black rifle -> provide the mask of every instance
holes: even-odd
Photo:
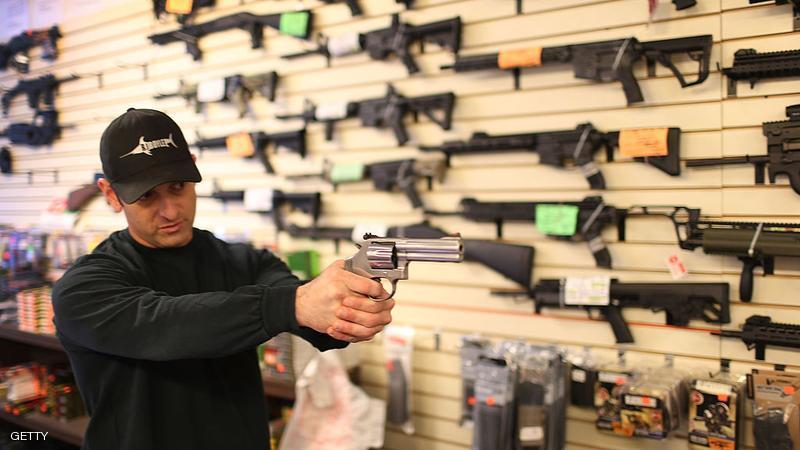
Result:
[[[693,250],[699,247],[703,248],[704,253],[734,256],[744,263],[740,279],[740,299],[748,303],[752,298],[754,269],[759,266],[763,268],[764,276],[774,274],[774,260],[775,256],[800,257],[800,224],[753,222],[740,222],[705,220],[700,220],[700,209],[677,206],[634,206],[628,210],[619,212],[618,222],[619,240],[625,241],[625,219],[630,216],[665,216],[671,219],[674,225],[680,249]]]
[[[297,119],[303,119],[305,123],[316,122],[325,124],[325,140],[331,140],[333,136],[333,127],[337,121],[359,116],[362,125],[381,129],[389,127],[393,130],[399,146],[405,144],[409,138],[402,120],[406,113],[412,113],[416,122],[421,113],[445,130],[450,129],[456,97],[453,93],[444,93],[415,97],[406,97],[398,93],[393,86],[389,84],[386,97],[350,102],[340,102],[323,105],[316,105],[306,100],[303,113],[278,115],[275,117],[282,120]]]
[[[793,4],[793,31],[800,31],[800,0],[774,0],[774,5],[778,5]],[[773,0],[749,0],[750,4],[764,3]]]
[[[263,27],[268,26],[278,30],[282,33],[307,40],[311,28],[312,14],[309,10],[277,14],[256,15],[246,12],[238,13],[212,20],[205,23],[185,26],[177,30],[148,36],[151,42],[157,45],[166,45],[173,42],[185,42],[188,53],[192,55],[194,60],[199,60],[203,57],[198,44],[199,39],[209,34],[238,28],[249,32],[251,37],[251,49],[263,48]],[[287,24],[294,22],[302,22],[297,26]]]
[[[755,184],[765,184],[765,172],[768,173],[770,183],[774,184],[778,175],[785,175],[788,179],[792,188],[796,193],[800,194],[800,150],[796,145],[800,140],[800,104],[788,106],[786,110],[786,116],[790,119],[784,121],[766,122],[762,124],[763,133],[767,140],[767,155],[751,155],[717,158],[709,158],[690,160],[686,162],[687,167],[699,167],[736,164],[753,164],[755,171]]]
[[[22,33],[11,38],[7,43],[0,45],[0,70],[6,70],[10,64],[20,73],[28,73],[29,69],[29,62],[28,51],[35,46],[42,46],[43,50],[42,55],[43,60],[56,60],[58,53],[56,41],[62,36],[58,27],[55,25],[48,29],[36,30],[29,30]]]
[[[507,221],[513,221],[536,222],[537,205],[554,205],[571,206],[577,208],[576,226],[572,235],[550,235],[556,239],[575,242],[586,242],[593,256],[598,267],[612,268],[611,254],[601,236],[604,227],[617,223],[617,208],[605,204],[601,196],[590,196],[581,201],[546,202],[482,202],[472,198],[463,198],[460,203],[460,210],[456,212],[448,212],[426,211],[432,215],[456,215],[480,223],[496,223],[497,238],[503,238],[503,224]]]
[[[422,53],[426,42],[433,43],[458,53],[460,49],[461,27],[460,17],[419,25],[413,25],[399,22],[399,14],[393,14],[391,26],[385,28],[361,33],[357,33],[328,38],[322,35],[318,36],[316,48],[302,52],[281,56],[287,59],[292,59],[317,54],[325,56],[329,65],[331,57],[344,56],[366,50],[371,59],[384,61],[393,54],[403,62],[407,69],[409,74],[418,72],[419,68],[411,55],[410,46],[415,42],[419,42]]]
[[[397,93],[393,86],[389,85],[386,97],[359,101],[358,112],[362,125],[380,129],[388,127],[392,129],[399,145],[405,144],[409,138],[403,122],[404,115],[411,112],[416,122],[420,113],[421,113],[445,130],[450,130],[456,96],[451,92],[415,97],[406,97]],[[441,112],[442,117],[437,117],[436,112]]]
[[[543,279],[527,293],[535,302],[535,311],[538,315],[543,308],[576,309],[585,309],[590,317],[595,317],[595,311],[599,313],[601,319],[610,322],[617,343],[633,343],[634,339],[622,314],[622,309],[633,307],[665,312],[667,325],[687,327],[690,320],[703,320],[708,323],[719,324],[730,324],[729,287],[728,283],[622,283],[615,279],[611,280],[608,305],[587,305],[565,304],[566,279]],[[508,295],[520,294],[506,291],[495,291],[496,294]]]
[[[728,96],[736,97],[737,91],[737,83],[740,79],[749,81],[751,89],[755,86],[756,82],[766,78],[779,78],[800,75],[800,50],[791,50],[759,53],[754,48],[738,49],[734,54],[733,67],[721,69],[728,78]]]
[[[316,105],[306,99],[304,103],[304,112],[297,114],[282,114],[274,116],[278,119],[285,120],[302,119],[306,125],[313,122],[323,123],[325,127],[325,140],[330,141],[333,137],[334,126],[337,121],[358,116],[359,102],[341,102],[322,105]]]
[[[605,179],[594,161],[594,154],[602,149],[606,149],[606,161],[614,161],[614,149],[619,146],[620,131],[606,132],[599,131],[590,123],[584,123],[571,130],[503,135],[492,135],[482,132],[476,132],[466,141],[446,141],[440,146],[419,146],[420,151],[439,151],[444,153],[448,164],[453,155],[461,155],[518,151],[532,151],[539,154],[541,164],[564,168],[571,165],[579,168],[593,189],[606,189]],[[680,176],[680,128],[668,128],[667,133],[667,156],[635,157],[635,161],[651,165],[672,176]]]
[[[322,211],[321,194],[317,192],[313,193],[288,193],[278,190],[274,190],[272,194],[272,207],[270,211],[253,211],[263,214],[268,214],[272,216],[276,229],[280,231],[286,230],[287,226],[284,216],[284,210],[297,210],[302,212],[311,216],[315,226]],[[225,203],[229,201],[240,202],[244,201],[246,194],[244,190],[240,190],[224,191],[215,189],[213,193],[207,197],[219,200]],[[291,227],[294,225],[287,225]]]
[[[5,136],[13,143],[34,146],[50,145],[55,139],[59,137],[62,129],[67,128],[58,124],[58,113],[54,110],[47,110],[35,112],[33,123],[12,123],[4,130],[0,132],[0,136]]]
[[[708,77],[712,42],[712,35],[702,35],[689,37],[654,41],[641,42],[634,37],[599,42],[532,49],[513,50],[500,53],[458,57],[453,65],[442,66],[442,70],[452,68],[457,72],[496,69],[512,70],[515,82],[515,88],[519,89],[520,69],[551,63],[572,63],[575,77],[602,82],[621,81],[628,104],[642,102],[643,96],[633,73],[633,66],[639,60],[646,59],[649,77],[655,76],[656,62],[670,69],[684,88],[702,83]],[[685,54],[698,63],[698,76],[694,81],[688,82],[671,59],[674,54]]]
[[[53,74],[49,74],[33,79],[21,80],[12,88],[4,93],[1,101],[3,114],[7,116],[12,101],[17,95],[26,94],[29,107],[33,109],[39,110],[46,106],[52,108],[54,104],[54,98],[55,92],[59,84],[80,78],[75,74],[65,78],[56,78]]]
[[[371,179],[376,190],[387,192],[399,190],[405,194],[414,208],[420,208],[424,206],[420,195],[416,187],[416,181],[421,178],[427,179],[428,191],[432,190],[433,179],[442,182],[445,172],[445,166],[442,161],[432,160],[426,160],[405,159],[403,160],[389,161],[360,165],[351,165],[355,169],[361,169],[359,174],[348,174],[345,180],[338,180],[332,177],[336,172],[338,166],[327,164],[322,173],[313,174],[291,175],[284,177],[290,179],[317,177],[331,183],[335,191],[337,184]]]
[[[780,323],[776,323],[768,316],[752,315],[743,323],[741,331],[726,330],[714,331],[711,334],[729,338],[740,338],[746,345],[748,350],[756,349],[756,360],[764,360],[766,345],[772,345],[793,348],[800,348],[800,325]]]
[[[518,284],[525,287],[530,286],[535,251],[533,247],[486,240],[464,239],[464,259],[470,261],[477,262],[497,272]],[[293,237],[300,238],[334,240],[338,246],[340,240],[352,240],[353,228],[311,227],[306,228],[288,224],[286,231]],[[418,224],[406,226],[390,227],[386,237],[401,237],[430,239],[451,236],[442,229],[432,226],[426,221]]]
[[[177,19],[180,24],[186,24],[198,10],[203,7],[211,7],[215,6],[215,0],[194,0],[192,3],[191,12],[187,14],[178,14]],[[167,0],[153,0],[153,10],[156,19],[160,19],[163,15],[168,14],[166,7]]]
[[[285,148],[294,152],[305,158],[307,153],[305,128],[299,130],[277,133],[269,133],[259,132],[249,133],[253,145],[254,153],[250,158],[256,155],[264,167],[267,173],[274,174],[275,172],[268,155],[267,146],[270,142],[274,144],[275,148]],[[221,149],[226,147],[228,136],[212,138],[199,139],[193,144],[201,150],[213,148]]]
[[[273,71],[262,74],[247,76],[235,75],[224,78],[225,89],[223,97],[220,101],[233,103],[236,107],[240,118],[244,116],[248,109],[249,101],[253,98],[254,94],[258,93],[269,101],[274,101],[278,78],[278,74]],[[173,97],[183,97],[188,104],[194,104],[196,113],[202,112],[204,103],[198,100],[198,85],[187,84],[181,81],[178,91],[170,93],[154,95],[154,99],[161,99]]]
[[[696,0],[672,0],[672,2],[675,6],[676,10],[682,10],[690,8],[695,6],[696,4]]]

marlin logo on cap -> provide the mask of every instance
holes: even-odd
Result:
[[[141,154],[145,154],[152,157],[152,150],[159,148],[167,148],[170,146],[177,148],[177,146],[173,140],[172,134],[171,132],[167,138],[158,139],[151,141],[145,141],[143,136],[140,137],[138,145],[129,152],[121,156],[120,159],[132,155]]]

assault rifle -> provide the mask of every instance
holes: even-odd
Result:
[[[535,251],[533,247],[486,240],[464,239],[464,260],[478,262],[522,286],[530,286]],[[338,246],[340,240],[353,240],[355,228],[339,227],[300,227],[292,224],[287,226],[286,231],[293,237],[300,238],[334,240]],[[451,235],[441,229],[433,226],[426,221],[418,224],[406,226],[389,227],[386,236],[391,237],[430,238],[438,238]]]
[[[626,211],[620,211],[618,219],[619,241],[625,241],[625,221],[628,216],[665,216],[672,220],[680,247],[685,250],[693,250],[701,246],[705,254],[717,254],[737,257],[744,264],[740,279],[740,299],[746,303],[752,299],[753,283],[753,272],[756,267],[762,267],[764,276],[774,274],[774,260],[775,256],[800,257],[800,224],[753,222],[738,222],[707,220],[700,219],[700,209],[677,206],[635,206]]]
[[[18,95],[27,94],[29,108],[38,110],[45,106],[53,108],[54,102],[54,98],[55,92],[59,84],[80,78],[76,74],[65,78],[56,78],[53,74],[49,74],[33,79],[21,80],[12,88],[4,93],[1,99],[3,115],[7,116],[12,101]]]
[[[793,31],[800,31],[800,0],[774,0],[774,5],[778,5],[793,4]],[[749,0],[750,4],[764,3],[773,0]]]
[[[284,178],[291,179],[318,177],[332,184],[335,190],[338,184],[361,181],[367,179],[371,179],[376,190],[387,192],[399,190],[404,193],[414,208],[423,208],[423,203],[415,183],[420,177],[427,180],[428,190],[432,190],[433,179],[442,182],[445,171],[444,161],[405,159],[403,160],[389,161],[366,164],[326,164],[322,172],[317,174],[289,175]]]
[[[480,223],[496,223],[497,238],[503,238],[503,224],[507,221],[537,222],[537,216],[545,214],[546,218],[538,217],[542,222],[549,221],[539,228],[544,233],[556,239],[577,242],[586,242],[598,267],[612,268],[611,254],[601,236],[604,227],[617,223],[617,209],[604,203],[601,196],[590,196],[581,201],[543,202],[482,202],[472,198],[461,199],[459,211],[449,212],[427,211],[429,215],[455,215]]]
[[[293,211],[295,210],[300,211],[311,216],[315,226],[322,211],[321,194],[317,192],[313,193],[288,193],[278,190],[271,190],[271,206],[262,210],[251,210],[251,212],[256,212],[262,214],[268,214],[272,216],[276,229],[280,231],[286,230],[287,225],[284,218],[285,210]],[[216,190],[210,195],[201,197],[217,199],[224,203],[230,201],[247,203],[248,190],[234,190],[230,191]],[[263,191],[260,189],[255,189],[252,191]]]
[[[766,345],[772,345],[791,348],[800,348],[800,325],[773,322],[770,316],[751,315],[742,326],[742,331],[724,330],[712,331],[711,334],[727,338],[740,338],[746,345],[748,350],[756,349],[756,360],[765,360]]]
[[[608,322],[611,326],[617,343],[633,343],[634,339],[622,313],[623,308],[637,308],[650,309],[655,312],[665,311],[667,325],[686,327],[691,320],[703,320],[708,323],[719,324],[730,324],[729,287],[728,283],[623,283],[615,279],[611,279],[607,298],[597,298],[598,303],[581,303],[581,299],[568,298],[569,279],[543,279],[527,293],[535,301],[535,311],[538,315],[545,308],[574,309],[585,309],[591,318],[599,314],[599,318]],[[514,295],[519,293],[495,290],[495,294]]]
[[[735,97],[737,93],[737,83],[740,79],[749,81],[751,89],[762,79],[787,77],[800,75],[800,50],[792,50],[769,52],[757,52],[754,48],[738,49],[734,54],[733,67],[721,69],[728,78],[727,96]]]
[[[626,143],[626,152],[632,151],[638,154],[650,147],[653,141],[661,141],[661,156],[634,157],[635,161],[651,165],[672,176],[680,176],[680,128],[669,128],[645,130],[625,130],[609,132],[600,132],[590,123],[584,123],[571,130],[503,135],[491,135],[481,132],[476,132],[466,141],[446,141],[440,146],[419,146],[420,151],[440,151],[444,153],[448,164],[453,155],[462,155],[516,151],[532,151],[539,154],[541,164],[557,167],[577,166],[584,175],[593,189],[606,189],[605,179],[594,161],[594,154],[605,148],[607,161],[614,161],[614,149],[620,146],[620,135]],[[651,131],[661,133],[659,138],[646,140],[634,139],[631,144],[625,137],[626,133],[635,134],[641,131]]]
[[[699,167],[738,164],[753,164],[755,171],[755,184],[765,184],[765,172],[768,173],[770,183],[774,184],[778,175],[785,175],[796,193],[800,194],[800,151],[795,144],[800,141],[800,104],[786,107],[786,116],[790,119],[784,121],[766,122],[762,124],[763,133],[767,140],[767,155],[751,155],[717,158],[709,158],[690,160],[686,162],[687,167]]]
[[[647,64],[649,77],[655,76],[656,62],[670,69],[684,88],[702,83],[708,77],[712,42],[712,35],[703,35],[682,38],[642,42],[634,37],[590,43],[551,47],[508,50],[499,53],[458,57],[453,65],[444,65],[442,69],[453,69],[458,72],[492,69],[511,70],[514,76],[515,89],[519,89],[521,68],[535,67],[551,63],[572,63],[576,78],[604,82],[621,81],[628,104],[642,102],[643,97],[633,72],[633,65],[644,57]],[[685,54],[694,61],[698,62],[698,76],[694,81],[688,82],[672,60],[675,54]]]
[[[201,150],[213,148],[222,149],[236,144],[233,143],[236,138],[243,138],[247,141],[246,136],[249,136],[249,143],[245,142],[245,152],[241,155],[250,158],[256,155],[264,167],[267,173],[274,174],[275,172],[267,152],[267,145],[272,142],[275,148],[285,148],[300,155],[301,157],[305,158],[307,152],[306,141],[306,133],[304,128],[299,130],[276,133],[266,133],[262,132],[246,133],[222,137],[198,139],[194,145]]]
[[[58,54],[57,45],[57,40],[62,36],[58,27],[55,25],[48,29],[36,30],[28,30],[11,38],[6,44],[0,44],[0,70],[6,70],[10,64],[20,73],[28,73],[29,69],[29,62],[28,51],[35,46],[42,46],[42,59],[51,61],[56,59]]]
[[[180,24],[186,24],[198,10],[203,7],[211,7],[215,6],[215,0],[194,0],[191,4],[191,11],[187,14],[177,14],[177,19]],[[169,13],[166,9],[167,0],[153,0],[153,10],[156,19],[160,19],[165,14]]]
[[[185,42],[187,51],[196,61],[202,59],[202,54],[198,44],[199,39],[209,34],[238,28],[249,32],[251,39],[251,49],[263,48],[263,28],[267,26],[277,29],[280,33],[304,39],[308,38],[312,20],[312,13],[306,10],[276,14],[256,15],[246,12],[237,13],[209,21],[205,23],[185,26],[177,30],[148,36],[149,41],[157,45],[165,45],[175,42]]]
[[[35,112],[33,123],[12,123],[4,130],[0,132],[0,136],[4,136],[8,138],[11,143],[22,144],[32,146],[41,146],[51,144],[55,139],[59,137],[61,131],[65,126],[59,125],[58,120],[58,112],[54,110],[47,110]]]
[[[421,52],[424,52],[424,44],[428,42],[451,50],[457,54],[460,49],[461,25],[460,17],[434,22],[422,25],[413,25],[400,22],[399,14],[393,14],[391,25],[386,28],[360,33],[353,33],[329,38],[318,34],[316,48],[298,53],[283,55],[284,59],[293,59],[317,54],[325,56],[329,66],[332,57],[339,57],[360,52],[366,50],[372,60],[385,61],[392,53],[403,62],[409,74],[418,72],[419,68],[411,55],[410,48],[412,43],[419,41]]]
[[[284,120],[293,119],[303,119],[306,123],[313,122],[324,123],[326,140],[331,140],[335,122],[352,117],[359,117],[363,126],[374,127],[380,129],[388,127],[392,129],[399,145],[406,143],[409,138],[407,131],[403,123],[403,118],[409,112],[417,122],[420,112],[445,130],[449,130],[452,124],[453,110],[456,98],[453,93],[444,93],[415,97],[406,97],[398,93],[393,86],[388,85],[386,97],[363,100],[355,102],[340,102],[317,106],[306,100],[304,113],[277,115],[276,118]]]
[[[235,75],[223,78],[205,80],[195,85],[187,84],[181,80],[179,88],[176,92],[155,95],[153,99],[161,99],[173,97],[183,97],[188,104],[194,104],[196,113],[201,113],[204,104],[214,102],[231,102],[236,106],[240,118],[244,116],[248,109],[249,102],[256,92],[270,102],[274,101],[278,78],[277,72],[273,71],[262,74],[249,76]]]

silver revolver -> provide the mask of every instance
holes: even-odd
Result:
[[[398,280],[408,280],[408,266],[411,261],[462,262],[464,254],[463,242],[460,236],[451,236],[433,239],[391,238],[380,237],[367,233],[363,238],[365,242],[357,245],[360,249],[355,255],[345,260],[345,269],[353,273],[376,280],[388,279],[392,286],[391,292],[387,298],[370,298],[376,301],[384,301],[392,298],[395,293]]]

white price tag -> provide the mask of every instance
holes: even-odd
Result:
[[[564,304],[569,305],[583,305],[602,306],[609,305],[610,301],[610,277],[604,276],[596,276],[594,277],[567,277],[564,289]]]
[[[380,223],[361,223],[354,226],[351,238],[355,243],[360,243],[364,241],[364,235],[368,233],[381,237],[385,237],[388,232],[388,225]]]
[[[244,204],[245,210],[252,212],[265,212],[272,211],[273,207],[273,190],[268,188],[247,188],[244,193]]]
[[[587,378],[586,373],[584,370],[578,369],[573,369],[571,372],[571,377],[572,381],[579,383],[585,383]]]
[[[220,78],[218,79],[214,79],[202,81],[198,84],[197,91],[197,101],[202,103],[223,101],[225,98],[225,78]]]
[[[685,266],[677,255],[674,254],[667,257],[666,262],[668,268],[670,272],[672,279],[676,280],[686,278],[688,275],[688,271]]]
[[[358,33],[351,33],[342,35],[330,37],[328,41],[328,50],[331,55],[335,57],[343,56],[356,53],[362,50],[361,41],[360,37]]]
[[[520,428],[519,435],[520,440],[525,441],[541,441],[544,437],[544,432],[543,427],[539,426],[531,426],[529,427],[524,427]]]
[[[733,386],[721,383],[711,381],[703,380],[696,380],[694,388],[701,392],[716,395],[731,395],[733,391]]]
[[[344,119],[347,115],[348,101],[339,101],[337,102],[331,102],[317,105],[314,116],[318,120],[325,120]]]

